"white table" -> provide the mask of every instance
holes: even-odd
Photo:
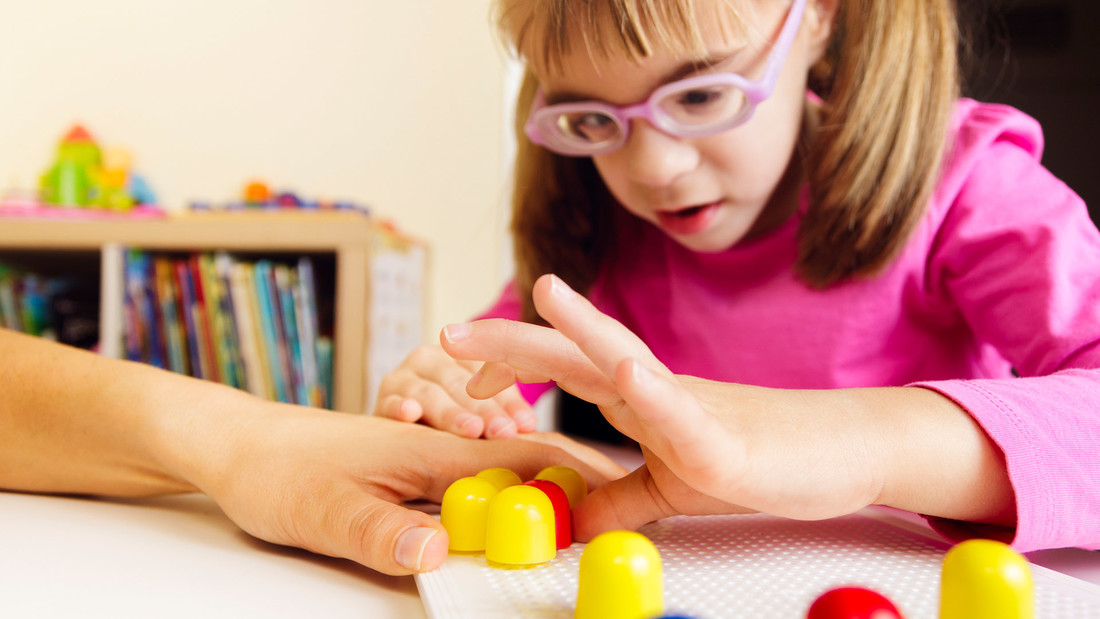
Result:
[[[135,501],[101,500],[0,493],[0,617],[25,618],[48,617],[122,618],[135,617],[239,618],[244,617],[328,617],[421,618],[426,616],[412,577],[387,577],[354,563],[260,542],[238,529],[207,496],[191,495]]]
[[[387,577],[350,562],[260,542],[239,530],[207,496],[191,495],[142,500],[102,500],[32,495],[0,492],[0,617],[234,617],[323,617],[420,618],[426,616],[412,577]],[[1069,549],[1031,553],[1032,562],[1100,585],[1100,553]]]

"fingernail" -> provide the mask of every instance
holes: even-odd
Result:
[[[517,429],[530,430],[534,430],[537,426],[537,418],[533,412],[524,408],[513,413],[513,418],[517,426]]]
[[[407,569],[419,572],[424,552],[432,538],[439,532],[435,529],[424,527],[416,527],[404,531],[399,537],[395,546],[395,559],[397,563]]]
[[[639,384],[648,384],[653,378],[654,374],[636,359],[632,359],[631,362],[631,373],[634,381]]]
[[[557,276],[552,274],[550,277],[551,287],[551,293],[560,298],[569,298],[573,293],[572,289],[562,280]]]
[[[506,417],[495,417],[489,424],[486,433],[487,437],[495,437],[509,430],[509,427],[514,433],[515,425],[512,420]]]
[[[467,426],[475,419],[474,415],[467,413],[459,413],[455,418],[456,429],[460,432],[464,431]]]
[[[470,335],[472,327],[469,323],[458,323],[445,326],[443,330],[444,337],[451,343],[456,343],[465,339]]]

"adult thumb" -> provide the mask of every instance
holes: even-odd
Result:
[[[574,507],[574,536],[580,541],[588,541],[604,531],[617,530],[634,530],[650,522],[679,513],[665,500],[656,485],[648,468],[643,465],[626,476],[600,486]]]
[[[449,540],[446,531],[436,519],[422,512],[405,508],[371,495],[360,494],[346,519],[335,518],[335,523],[344,520],[343,531],[347,532],[343,549],[337,553],[378,571],[392,575],[402,575],[430,571],[440,566],[447,557]],[[338,532],[342,525],[336,524]]]

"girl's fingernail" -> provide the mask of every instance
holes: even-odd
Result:
[[[513,413],[513,418],[518,430],[523,431],[534,431],[537,427],[537,417],[531,410],[522,409]]]
[[[639,384],[647,384],[652,381],[654,375],[652,371],[647,368],[636,359],[631,360],[631,374],[634,381]]]
[[[458,323],[445,326],[443,330],[444,337],[451,343],[456,343],[465,339],[470,335],[472,327],[469,323]]]
[[[475,416],[471,414],[467,413],[459,413],[455,418],[456,428],[461,432],[472,422],[475,420]]]
[[[395,561],[404,568],[414,571],[420,571],[424,552],[432,538],[439,532],[435,529],[424,527],[415,527],[407,530],[400,534],[395,546]]]
[[[506,417],[496,417],[490,422],[486,431],[486,437],[493,438],[500,436],[510,436],[514,434],[516,430],[514,422],[510,419]]]
[[[550,278],[552,294],[561,298],[569,298],[573,293],[572,289],[562,280],[558,276],[551,274]]]

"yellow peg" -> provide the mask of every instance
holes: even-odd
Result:
[[[464,477],[452,483],[445,492],[440,509],[440,520],[449,535],[449,550],[459,552],[476,552],[485,550],[487,518],[491,501],[498,493],[497,487],[488,480],[476,477]]]
[[[583,477],[575,470],[566,466],[558,465],[548,467],[539,472],[535,477],[536,480],[544,480],[553,482],[564,490],[568,498],[570,507],[575,507],[576,503],[585,497],[587,493],[587,486]]]
[[[957,544],[945,555],[941,574],[940,619],[1032,619],[1034,614],[1033,581],[1027,560],[1004,543],[983,539],[972,539]]]
[[[487,524],[485,556],[490,565],[523,567],[544,563],[556,557],[556,522],[552,502],[545,492],[533,486],[518,485],[508,487],[500,491],[490,503]]]
[[[609,531],[599,535],[586,546],[580,559],[578,592],[575,619],[649,619],[663,614],[663,594],[662,565],[659,553],[651,541],[642,534],[631,531]]]
[[[476,477],[485,479],[491,482],[500,490],[510,486],[519,485],[523,483],[520,477],[515,473],[507,468],[491,468],[483,470],[476,474]]]

